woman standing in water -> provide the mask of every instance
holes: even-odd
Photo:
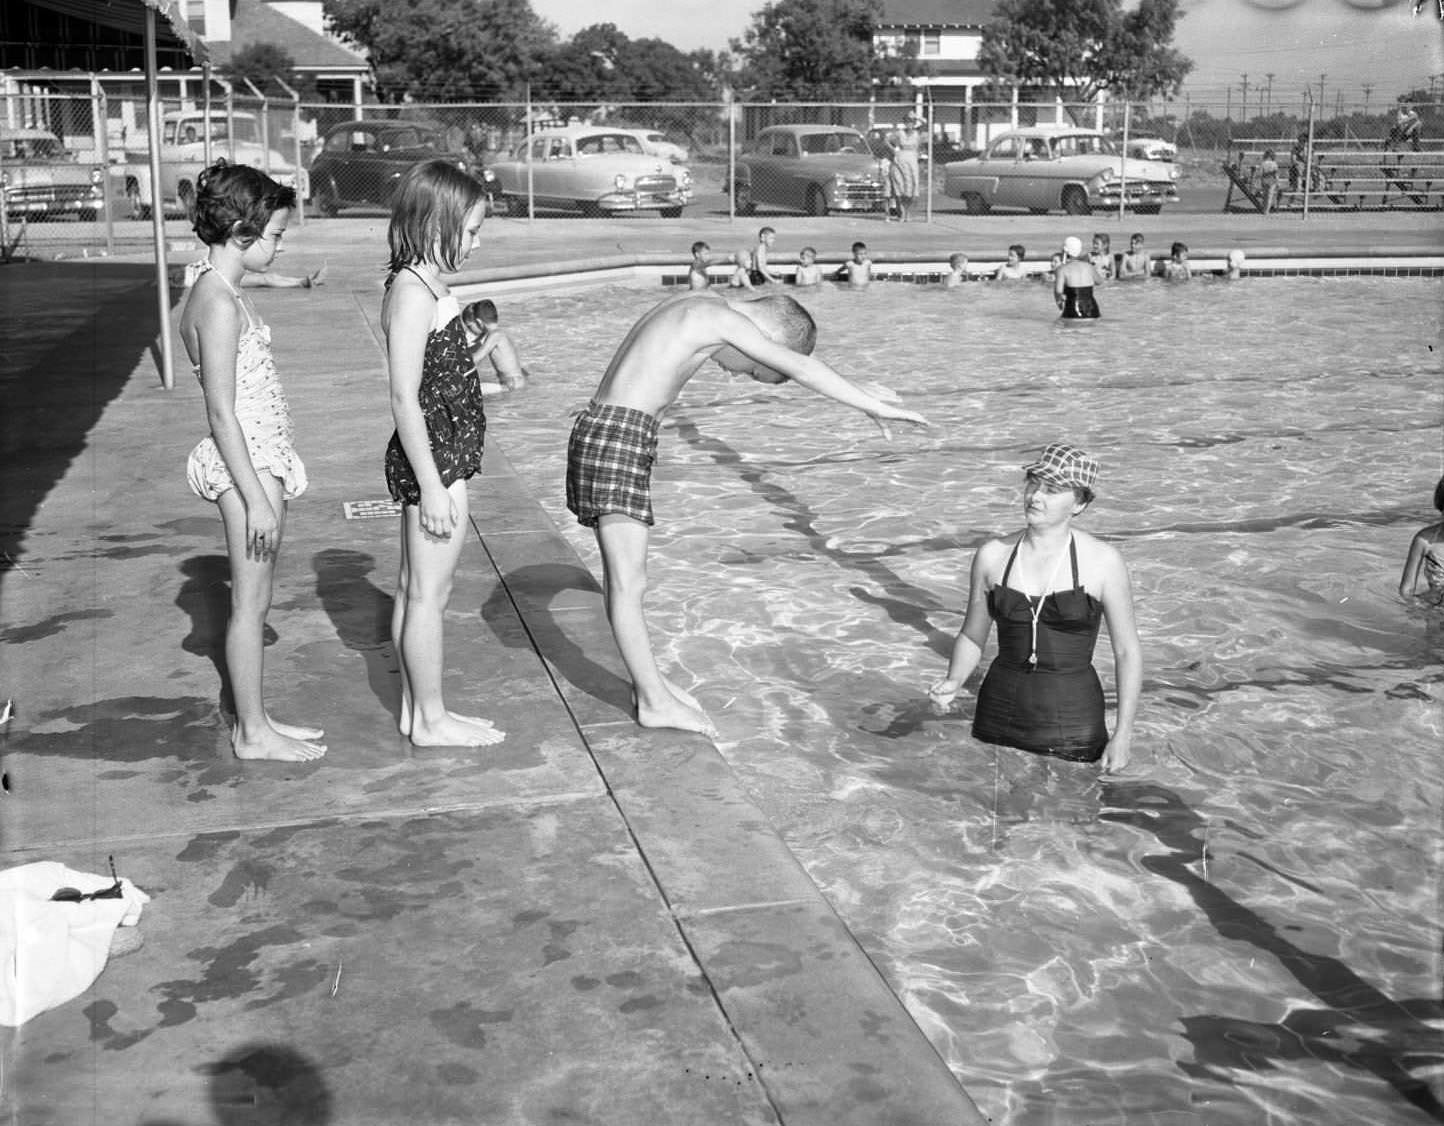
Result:
[[[969,601],[963,626],[955,642],[946,677],[928,690],[935,707],[946,708],[979,664],[993,621],[997,621],[999,652],[979,688],[972,732],[979,740],[1080,762],[1101,761],[1104,772],[1120,772],[1130,763],[1133,728],[1141,684],[1141,657],[1126,563],[1116,549],[1072,525],[1093,500],[1098,463],[1081,449],[1056,442],[1024,469],[1024,529],[1014,540],[992,539],[979,549],[972,564]],[[1106,619],[1115,663],[1117,714],[1111,738],[1105,726],[1103,689],[1091,661],[1101,621]]]

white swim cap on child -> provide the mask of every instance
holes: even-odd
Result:
[[[1231,266],[1242,266],[1245,260],[1245,254],[1243,250],[1235,247],[1228,252],[1227,259]]]
[[[1082,251],[1082,244],[1080,239],[1075,236],[1070,236],[1064,239],[1062,250],[1067,257],[1077,257],[1081,255]]]

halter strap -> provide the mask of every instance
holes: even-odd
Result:
[[[1059,553],[1057,557],[1052,571],[1036,600],[1022,592],[1029,602],[1031,623],[1030,632],[1030,649],[1027,662],[1030,669],[1037,667],[1038,624],[1046,599],[1052,590],[1063,561],[1063,553]],[[1071,563],[1074,590],[1079,586],[1078,575],[1078,568],[1075,539],[1070,532],[1068,553]],[[1011,553],[1000,584],[1006,587],[1013,563],[1018,553],[1022,537],[1020,536]]]

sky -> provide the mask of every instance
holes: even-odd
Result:
[[[1260,83],[1272,72],[1273,98],[1299,99],[1305,82],[1316,90],[1324,73],[1324,101],[1332,106],[1340,89],[1348,101],[1359,102],[1365,83],[1372,85],[1370,106],[1391,103],[1396,95],[1412,88],[1428,88],[1431,75],[1444,96],[1444,21],[1439,18],[1441,0],[1425,0],[1417,17],[1411,0],[1183,0],[1184,17],[1179,23],[1174,45],[1196,63],[1184,90],[1197,99],[1224,99],[1226,87],[1237,100],[1244,74],[1248,75],[1250,107],[1255,105]],[[609,0],[604,9],[591,0],[531,0],[533,9],[566,36],[594,23],[611,22],[630,38],[658,37],[684,51],[700,48],[723,50],[744,32],[763,0]]]

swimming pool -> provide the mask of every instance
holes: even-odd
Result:
[[[648,609],[660,662],[711,711],[725,755],[978,1102],[995,1123],[1397,1124],[1417,1122],[1441,1067],[1439,883],[1444,654],[1438,623],[1394,597],[1399,568],[1440,472],[1439,281],[1302,278],[1101,290],[1102,322],[1062,327],[1044,285],[880,286],[803,294],[820,325],[819,354],[848,375],[885,381],[935,424],[883,442],[867,419],[794,388],[775,390],[704,368],[663,424]],[[1142,776],[1100,783],[1095,770],[980,744],[970,738],[971,693],[954,716],[932,716],[924,696],[959,625],[972,550],[988,536],[1020,528],[1020,464],[1055,437],[1081,444],[1101,459],[1100,498],[1080,524],[1120,545],[1132,568],[1146,674],[1134,748]],[[663,294],[619,287],[506,298],[499,303],[536,379],[524,396],[492,403],[493,437],[596,572],[595,544],[562,505],[566,432],[631,321]],[[1111,656],[1100,644],[1097,665],[1111,686]]]

